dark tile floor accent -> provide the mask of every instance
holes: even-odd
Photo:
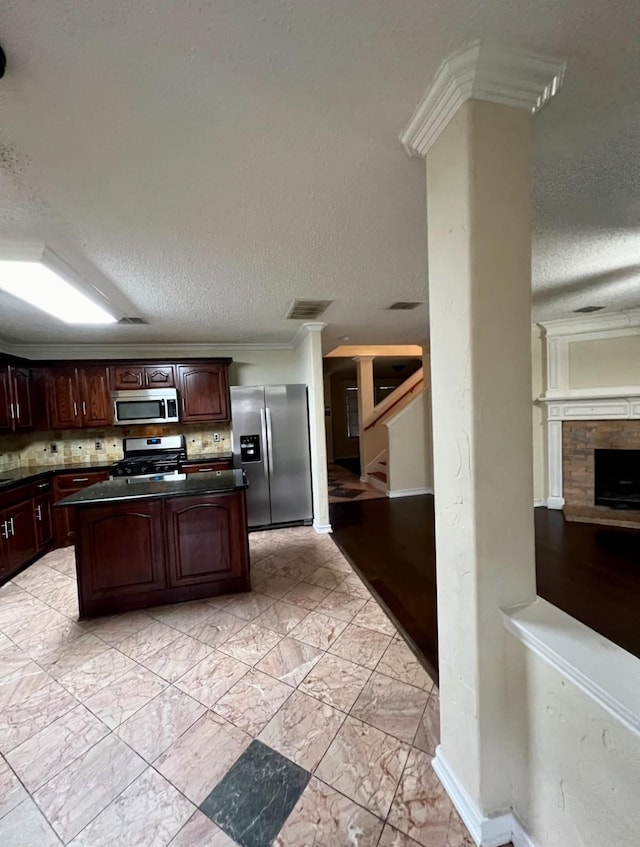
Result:
[[[331,490],[331,494],[335,497],[337,497],[349,499],[353,499],[361,496],[362,492],[358,490],[354,489],[348,489],[341,487],[337,487],[332,489]]]
[[[201,811],[205,814],[242,847],[262,847],[271,843],[277,835],[296,804],[311,777],[310,773],[258,740],[254,740],[200,806]]]
[[[433,495],[404,498],[346,502],[329,506],[334,541],[427,662],[433,678],[437,680],[438,657],[437,636],[435,536]],[[561,511],[535,508],[535,525],[537,593],[543,598],[636,656],[640,658],[640,530],[567,522]]]

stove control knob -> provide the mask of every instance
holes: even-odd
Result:
[[[125,471],[126,474],[131,474],[131,468],[126,468]]]

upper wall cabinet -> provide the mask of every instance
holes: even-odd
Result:
[[[181,398],[181,422],[229,421],[230,411],[227,366],[220,364],[205,364],[177,365],[178,382]]]
[[[175,387],[174,365],[119,365],[110,368],[110,381],[112,390],[125,390],[130,389]]]
[[[112,415],[107,367],[101,366],[91,366],[80,368],[52,368],[49,372],[49,392],[50,424],[53,429],[66,429],[88,427],[104,427],[112,424]]]
[[[0,368],[0,431],[16,432],[33,429],[33,422],[30,372],[25,369],[8,366]]]

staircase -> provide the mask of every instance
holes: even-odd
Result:
[[[371,485],[386,493],[388,492],[388,451],[384,450],[367,466],[366,473],[367,482]]]
[[[423,493],[430,489],[428,461],[425,455],[425,410],[427,406],[423,370],[420,369],[375,407],[364,422],[360,437],[364,439],[365,463],[363,480],[391,497]]]

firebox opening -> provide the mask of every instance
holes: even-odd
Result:
[[[595,469],[594,484],[594,504],[615,509],[633,509],[640,510],[640,450],[628,449],[594,449],[594,465]]]

